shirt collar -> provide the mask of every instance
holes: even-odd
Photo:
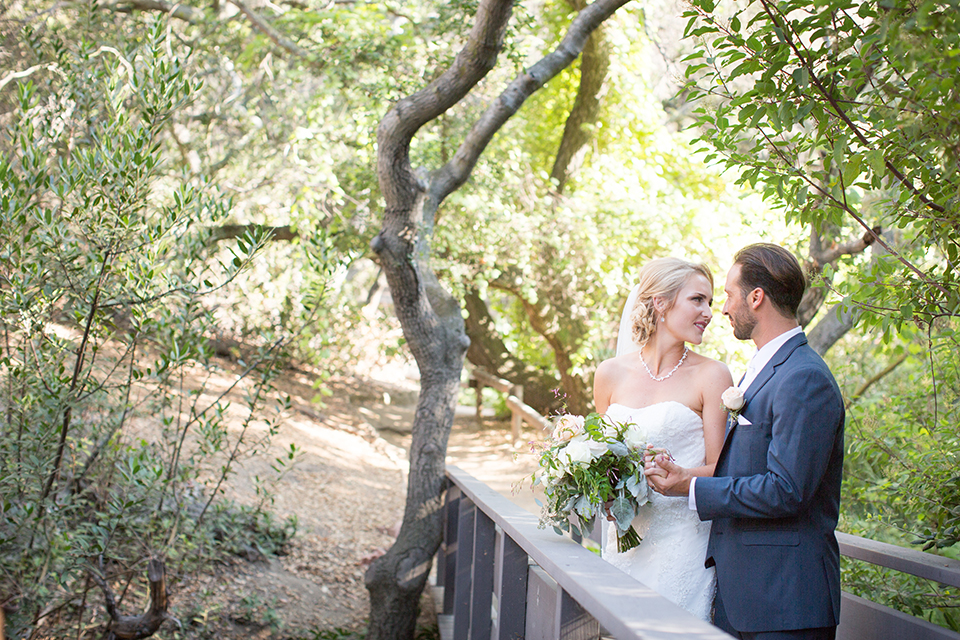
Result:
[[[740,387],[746,389],[756,376],[773,357],[776,353],[789,339],[798,334],[802,333],[802,328],[798,326],[779,335],[767,343],[761,348],[756,351],[749,362],[747,372],[741,383]]]
[[[754,354],[753,359],[753,364],[756,371],[760,371],[772,358],[776,353],[789,339],[798,334],[802,333],[802,328],[798,326],[779,335],[767,343]]]

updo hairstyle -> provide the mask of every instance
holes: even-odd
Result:
[[[680,290],[694,274],[700,274],[707,278],[712,290],[713,286],[713,278],[709,269],[702,264],[696,264],[677,258],[670,257],[655,259],[646,264],[640,272],[638,294],[630,316],[633,342],[643,347],[656,331],[658,313],[654,303],[655,297],[666,301],[665,313],[672,307]]]

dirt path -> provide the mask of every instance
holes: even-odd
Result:
[[[294,371],[284,376],[278,390],[290,394],[294,402],[271,446],[271,453],[243,466],[226,496],[244,504],[255,502],[254,478],[270,475],[269,462],[295,444],[303,451],[294,469],[278,485],[273,509],[279,517],[297,516],[298,533],[287,555],[268,561],[251,562],[239,559],[216,574],[196,581],[173,596],[175,603],[194,603],[185,622],[192,638],[320,638],[319,631],[362,629],[370,609],[362,578],[368,562],[391,545],[404,508],[409,434],[417,392],[416,383],[398,376],[393,383],[370,379],[342,378],[328,382],[333,393],[319,410],[310,401],[316,394],[309,375]],[[537,511],[530,489],[515,495],[511,493],[512,484],[531,473],[534,461],[526,446],[516,450],[509,441],[509,424],[488,418],[478,427],[473,407],[460,407],[448,446],[448,460],[499,490],[525,508]],[[212,615],[221,621],[216,629],[206,627],[204,621]],[[431,612],[424,612],[423,623],[431,623]],[[208,600],[219,603],[205,607],[197,604]]]

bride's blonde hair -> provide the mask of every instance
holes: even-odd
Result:
[[[712,272],[704,265],[693,263],[677,258],[667,257],[652,260],[643,267],[640,273],[638,294],[630,316],[633,342],[642,346],[656,333],[658,315],[669,310],[674,304],[679,291],[694,274],[700,274],[707,278],[712,290],[713,286]],[[668,305],[659,313],[654,302],[655,298],[664,299]]]

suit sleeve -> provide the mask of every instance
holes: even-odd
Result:
[[[838,439],[841,435],[844,412],[842,399],[829,373],[814,365],[788,372],[779,379],[773,400],[771,439],[766,450],[766,472],[744,477],[699,477],[695,486],[697,510],[702,521],[720,518],[779,518],[795,516],[809,505],[824,477]],[[747,439],[749,435],[744,431],[730,436]],[[761,429],[767,425],[753,425]]]

